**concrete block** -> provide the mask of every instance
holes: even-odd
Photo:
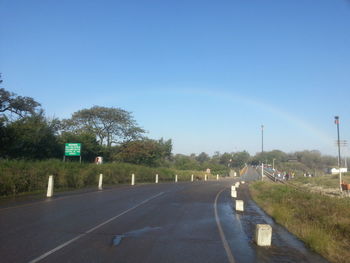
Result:
[[[256,225],[255,236],[255,241],[258,246],[271,246],[272,233],[272,229],[270,225],[266,224],[258,224]]]
[[[231,197],[236,198],[237,198],[237,191],[233,190],[232,192],[231,190]]]
[[[242,200],[236,200],[235,205],[236,211],[242,211],[243,213],[244,209],[244,201]]]

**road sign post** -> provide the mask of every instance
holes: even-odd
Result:
[[[80,164],[81,162],[81,143],[65,143],[65,152],[63,160],[65,161],[67,155],[68,156],[79,156],[80,158]]]

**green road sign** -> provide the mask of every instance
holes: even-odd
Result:
[[[65,156],[80,156],[81,154],[81,143],[66,143],[65,146]]]

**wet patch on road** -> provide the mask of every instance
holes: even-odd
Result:
[[[153,231],[161,230],[163,228],[159,227],[147,227],[149,226],[145,227],[144,228],[131,231],[124,234],[114,236],[112,240],[112,245],[115,246],[119,246],[122,241],[122,239],[129,237],[138,237],[142,235],[146,234]]]

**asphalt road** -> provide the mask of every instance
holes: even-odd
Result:
[[[229,187],[237,180],[233,178],[216,181],[204,181],[124,186],[107,190],[82,193],[72,193],[45,200],[6,204],[0,205],[0,262],[7,262],[166,262],[326,262],[325,260],[307,250],[303,244],[281,227],[276,224],[250,200],[247,184],[241,185],[238,191],[238,198],[245,201],[245,212],[235,213]],[[271,248],[259,248],[252,241],[256,223],[270,223],[273,228],[273,239]],[[255,179],[257,176],[252,168],[248,170],[245,180]]]

